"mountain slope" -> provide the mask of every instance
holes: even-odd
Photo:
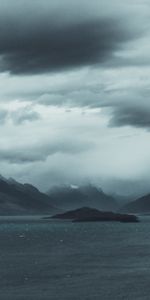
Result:
[[[46,194],[42,193],[37,189],[33,186],[28,184],[22,184],[17,182],[13,180],[12,179],[8,180],[2,177],[0,177],[0,215],[8,215],[29,214],[35,214],[52,213],[58,209],[55,209],[51,203],[51,199]]]
[[[142,197],[123,206],[120,211],[126,212],[141,213],[146,213],[150,212],[150,194],[146,195]]]

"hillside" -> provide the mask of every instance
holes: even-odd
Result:
[[[30,214],[38,214],[53,213],[58,210],[51,204],[51,200],[50,197],[41,192],[36,188],[33,186],[29,184],[23,184],[19,183],[12,179],[8,180],[1,176],[0,179],[0,215],[9,215]]]
[[[129,203],[123,206],[120,211],[126,212],[141,213],[150,213],[150,194],[149,194],[147,195],[146,195],[137,199],[136,200]]]

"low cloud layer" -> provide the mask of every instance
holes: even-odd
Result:
[[[11,150],[7,147],[5,147],[1,146],[0,151],[0,161],[3,162],[17,165],[24,164],[29,164],[37,162],[42,162],[46,161],[49,157],[59,153],[59,154],[70,155],[77,155],[83,152],[88,152],[92,147],[93,149],[93,143],[86,142],[86,141],[83,142],[80,138],[76,138],[76,140],[75,140],[70,137],[70,139],[69,139],[65,136],[60,139],[56,138],[53,138],[50,143],[49,141],[48,143],[48,137],[46,140],[40,141],[35,141],[31,142],[28,140],[27,144],[21,145],[23,144],[18,142],[18,145],[12,145],[12,149]]]

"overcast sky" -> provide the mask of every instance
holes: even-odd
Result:
[[[0,0],[0,173],[7,177],[12,177],[23,182],[31,182],[43,190],[49,189],[51,185],[66,184],[80,184],[88,182],[96,183],[109,190],[110,185],[113,192],[118,192],[116,182],[139,183],[147,189],[150,181],[150,60],[150,0],[129,0],[125,1],[115,0],[57,0],[53,1],[45,0]]]

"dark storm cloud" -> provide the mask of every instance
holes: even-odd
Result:
[[[35,19],[34,22],[26,22],[26,16],[23,16],[23,19],[17,17],[16,18],[11,18],[11,14],[5,18],[1,18],[0,23],[0,71],[9,71],[16,74],[31,74],[42,73],[51,71],[64,70],[81,66],[92,65],[96,63],[103,63],[111,58],[114,52],[119,49],[123,42],[127,41],[131,38],[131,34],[128,33],[120,21],[114,18],[92,18],[84,20],[83,21],[77,18],[74,22],[66,24],[64,20],[63,21],[56,18],[56,20],[50,16],[44,20],[44,17]]]
[[[144,108],[133,107],[135,108],[128,107],[130,108],[116,108],[113,112],[113,116],[110,121],[110,125],[120,127],[118,126],[123,126],[127,125],[142,128],[150,128],[150,110],[146,108],[142,107]]]

